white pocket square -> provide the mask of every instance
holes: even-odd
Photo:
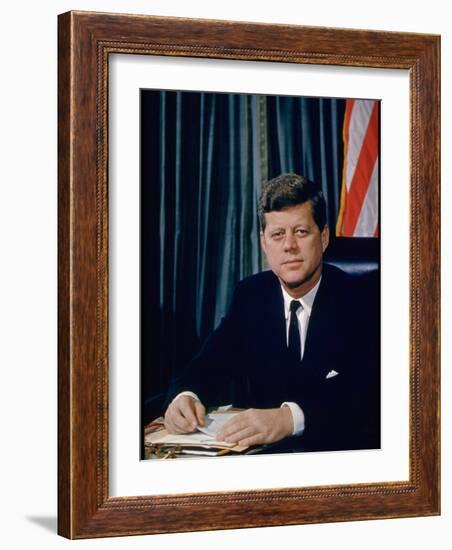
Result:
[[[328,379],[336,376],[340,373],[336,372],[338,371],[332,370],[326,375],[326,379]]]

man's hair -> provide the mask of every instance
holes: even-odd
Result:
[[[259,201],[258,212],[262,230],[265,230],[266,223],[265,218],[265,214],[273,211],[280,211],[311,201],[313,217],[321,232],[326,224],[326,205],[323,193],[320,187],[315,183],[300,175],[288,173],[282,174],[266,182],[263,186]]]

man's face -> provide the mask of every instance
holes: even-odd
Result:
[[[261,234],[261,244],[266,255],[268,263],[271,269],[279,278],[291,295],[295,297],[301,297],[314,287],[319,279],[322,269],[322,258],[329,241],[329,230],[327,225],[321,232],[313,219],[311,202],[310,201],[279,211],[273,211],[265,214],[266,224],[265,230]]]

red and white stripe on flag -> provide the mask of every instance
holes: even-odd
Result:
[[[344,161],[340,208],[336,229],[336,236],[371,237],[378,237],[378,195],[379,173],[378,153],[379,143],[379,102],[372,100],[360,100],[346,99],[346,106],[343,131],[344,147]]]

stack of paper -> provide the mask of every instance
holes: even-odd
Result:
[[[172,447],[177,447],[177,454],[187,454],[213,456],[224,454],[229,452],[240,453],[246,451],[248,447],[216,440],[216,435],[221,428],[236,412],[213,412],[206,415],[204,426],[198,426],[197,431],[193,433],[180,435],[174,434],[169,434],[163,426],[160,430],[154,431],[145,435],[145,446],[152,447],[169,449]]]

